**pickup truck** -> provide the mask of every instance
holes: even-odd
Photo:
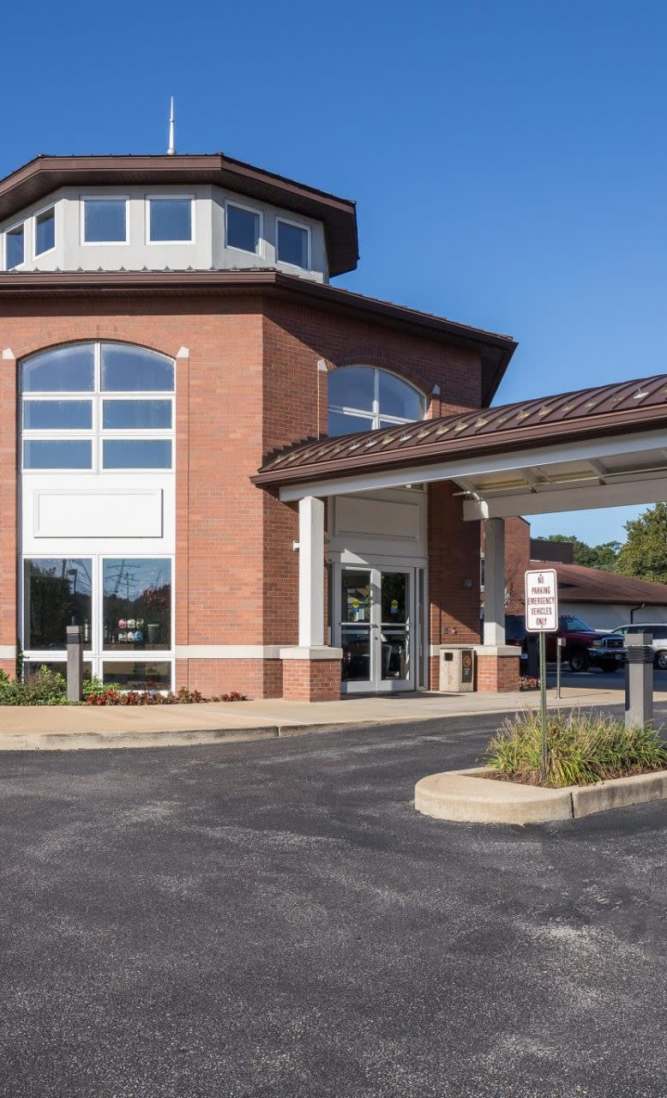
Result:
[[[557,637],[563,638],[565,642],[562,652],[562,660],[568,663],[572,672],[586,671],[591,665],[602,666],[597,653],[592,657],[592,647],[604,635],[595,630],[582,620],[572,615],[561,615],[559,619],[559,629],[557,633],[546,633],[546,646],[547,660],[555,662],[557,653]],[[523,617],[519,615],[508,615],[506,622],[507,643],[520,645],[524,654],[527,647],[527,636]],[[616,667],[616,659],[613,657],[606,661],[605,671]]]

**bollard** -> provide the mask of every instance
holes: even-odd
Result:
[[[71,625],[66,627],[67,663],[67,701],[72,702],[79,702],[82,698],[83,676],[83,640],[80,625]]]
[[[530,677],[537,678],[539,674],[539,662],[538,639],[537,634],[531,633],[526,636],[526,650],[527,654],[526,669],[526,674]]]
[[[633,634],[627,634],[625,640],[626,651],[625,710],[625,725],[627,729],[645,726],[653,721],[653,697],[654,653],[652,645],[652,633],[646,632]]]

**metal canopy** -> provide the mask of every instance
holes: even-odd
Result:
[[[324,496],[448,480],[457,483],[464,499],[463,516],[468,520],[656,502],[667,498],[667,374],[644,379],[417,423],[377,432],[324,440],[283,452],[268,462],[254,479],[257,484],[280,488],[280,498],[289,502],[307,495]]]

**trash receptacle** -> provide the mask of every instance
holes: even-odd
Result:
[[[473,647],[440,647],[440,663],[439,690],[446,692],[469,692],[474,690],[474,673],[475,653]]]

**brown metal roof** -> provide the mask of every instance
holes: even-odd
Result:
[[[556,561],[530,561],[535,565],[548,564],[556,569],[560,596],[562,602],[588,602],[612,604],[637,605],[641,604],[667,606],[667,584],[658,583],[574,564],[568,564]]]
[[[516,450],[541,444],[667,425],[667,373],[652,377],[587,389],[383,429],[309,442],[282,452],[268,460],[253,479],[258,485],[279,486],[291,482],[439,462],[444,459],[493,452],[509,448]]]
[[[254,268],[239,270],[231,269],[151,271],[20,271],[0,272],[0,301],[13,297],[68,296],[165,294],[170,295],[240,293],[266,293],[281,297],[299,296],[310,300],[314,305],[348,315],[362,316],[385,326],[459,346],[472,347],[479,351],[482,363],[483,403],[490,403],[517,345],[511,337],[466,325],[444,318],[342,289],[336,286],[286,274],[272,269]]]
[[[323,222],[325,226],[330,273],[336,275],[354,269],[358,260],[356,204],[352,201],[253,166],[220,153],[197,155],[145,155],[39,156],[0,180],[0,221],[8,218],[62,186],[108,186],[178,184],[216,184]]]

